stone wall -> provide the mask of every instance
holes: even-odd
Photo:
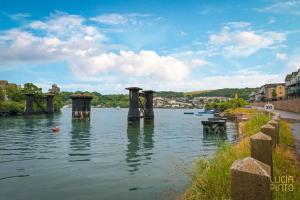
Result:
[[[273,176],[273,166],[272,153],[278,144],[279,138],[279,133],[280,127],[279,123],[280,119],[279,114],[273,113],[272,119],[266,124],[261,127],[260,132],[250,137],[250,150],[251,156],[243,159],[237,160],[233,163],[230,169],[231,179],[231,200],[272,200],[271,183]]]
[[[270,101],[270,103],[274,105],[275,109],[287,111],[292,112],[300,113],[300,98],[298,98],[296,99],[281,100],[277,101]],[[255,102],[251,104],[254,106],[258,106],[262,107],[268,102]]]

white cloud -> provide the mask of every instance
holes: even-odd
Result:
[[[30,14],[26,13],[16,13],[18,14],[9,15],[9,17],[13,20],[23,20],[31,16]]]
[[[300,15],[300,2],[299,0],[296,0],[292,1],[282,1],[278,2],[266,7],[262,8],[255,9],[258,11],[263,12],[281,13],[287,14]]]
[[[96,78],[101,76],[101,74],[108,72],[112,72],[116,75],[126,78],[151,78],[152,80],[169,81],[180,81],[184,79],[188,76],[190,70],[190,66],[186,63],[176,59],[170,56],[159,56],[156,52],[152,51],[147,51],[143,50],[137,53],[130,51],[120,51],[118,54],[114,53],[106,53],[99,55],[88,55],[79,56],[70,60],[70,65],[71,69],[79,79],[83,80],[87,78]],[[206,62],[199,60],[192,64],[202,65]],[[86,77],[81,76],[85,73]]]
[[[229,57],[249,56],[253,54],[262,49],[274,47],[274,45],[280,44],[287,39],[284,33],[274,32],[257,32],[250,30],[249,24],[245,24],[242,26],[235,26],[236,27],[224,26],[220,33],[216,34],[211,34],[209,38],[210,44],[214,46],[219,48],[218,50],[223,54]],[[244,29],[246,27],[249,29]]]
[[[300,56],[299,54],[296,54],[292,55],[289,59],[288,66],[292,68],[293,70],[297,70],[300,69]]]
[[[94,21],[103,24],[112,25],[114,26],[119,25],[127,25],[129,24],[136,25],[140,23],[139,18],[144,18],[149,16],[148,14],[130,13],[123,14],[117,13],[108,13],[104,14],[89,18],[90,21]],[[157,18],[156,20],[157,20],[161,18]]]
[[[85,81],[103,81],[103,77],[112,74],[116,77],[124,77],[126,80],[136,82],[139,80],[148,79],[162,82],[169,81],[174,82],[184,80],[188,75],[192,67],[200,66],[207,63],[199,58],[194,60],[184,61],[171,56],[163,56],[158,54],[154,51],[146,50],[142,50],[137,52],[113,49],[111,52],[113,44],[105,45],[106,37],[96,26],[86,25],[84,17],[57,12],[49,17],[45,20],[34,21],[24,28],[12,29],[3,32],[0,36],[0,63],[13,64],[18,63],[29,64],[38,62],[43,63],[62,61],[66,61],[72,71],[78,80]]]
[[[287,55],[283,53],[277,53],[276,56],[277,59],[280,60],[286,60],[287,59]]]
[[[276,22],[276,20],[275,19],[271,17],[271,18],[268,19],[268,24],[272,24]]]
[[[91,21],[95,21],[100,23],[112,25],[123,25],[127,23],[128,21],[127,17],[123,15],[115,13],[111,13],[109,14],[105,14],[90,18]]]

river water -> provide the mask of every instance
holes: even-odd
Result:
[[[209,157],[217,148],[218,139],[211,135],[203,134],[201,120],[211,117],[210,115],[203,116],[187,115],[183,114],[185,110],[155,109],[155,119],[154,124],[144,123],[142,119],[139,126],[127,126],[127,109],[92,109],[91,122],[71,121],[71,109],[65,108],[61,113],[51,117],[41,116],[0,118],[0,199],[7,200],[57,200],[61,199],[68,200],[120,200],[125,199],[136,200],[173,199],[184,191],[188,186],[190,182],[189,172],[195,159],[199,157]],[[233,141],[236,133],[236,128],[234,123],[227,122],[227,134],[222,136],[223,140]],[[60,126],[60,133],[53,133],[51,128],[55,126]]]

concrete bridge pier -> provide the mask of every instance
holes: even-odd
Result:
[[[144,109],[144,120],[152,120],[154,119],[153,102],[153,95],[154,91],[150,90],[147,90],[143,91],[143,92],[145,100]]]
[[[32,114],[34,112],[33,108],[34,98],[34,94],[32,93],[26,93],[25,96],[25,107],[24,114]]]
[[[54,112],[54,94],[47,94],[46,99],[47,106],[46,109],[47,114],[53,114]]]
[[[139,101],[139,90],[142,90],[142,88],[136,87],[128,87],[127,90],[129,90],[129,106],[128,117],[128,121],[139,121],[140,119]]]
[[[72,118],[77,119],[90,119],[91,105],[91,101],[93,97],[88,95],[73,95],[75,96],[71,96],[72,102]]]

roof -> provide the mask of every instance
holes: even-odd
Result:
[[[146,93],[155,93],[155,91],[151,90],[144,90],[141,92]]]
[[[266,84],[262,87],[268,88],[275,87],[281,85],[285,85],[285,83],[275,83],[271,84]]]
[[[4,80],[0,80],[0,85],[4,85],[8,84],[8,81]]]
[[[73,95],[69,98],[74,99],[92,99],[93,97],[93,96],[85,94],[77,94]]]
[[[288,74],[285,79],[286,82],[291,80],[291,74]]]
[[[142,88],[136,87],[128,87],[124,89],[128,90],[142,90]]]
[[[297,76],[297,75],[300,76],[300,69],[298,69],[298,70],[291,73],[286,76],[285,80],[286,82],[289,81]]]

